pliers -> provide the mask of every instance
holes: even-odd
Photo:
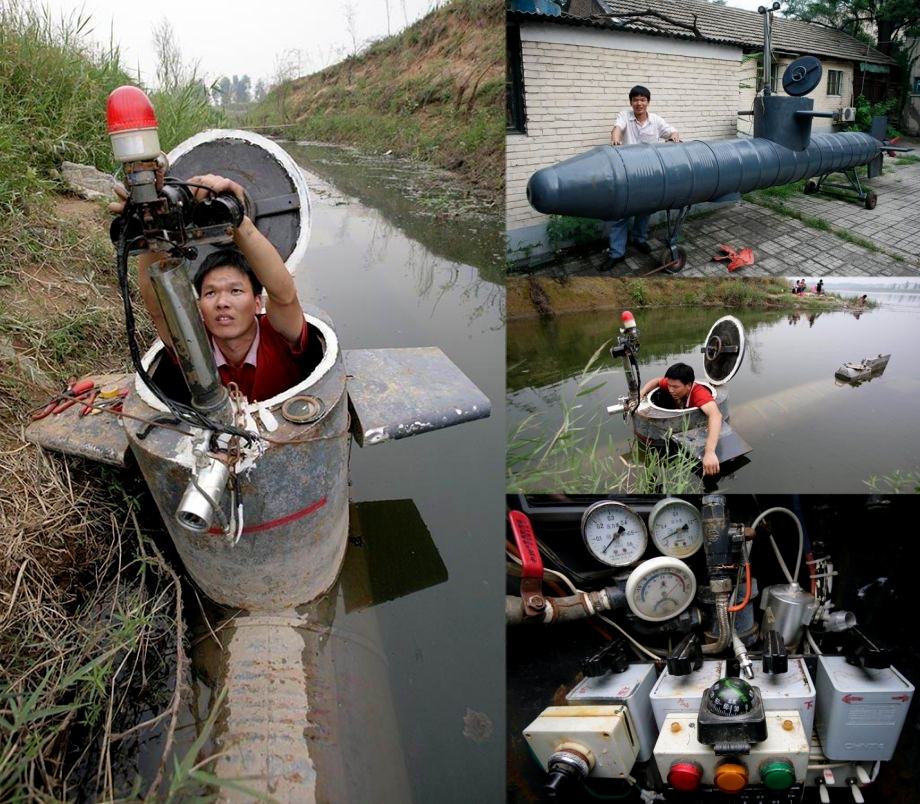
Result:
[[[68,409],[79,401],[84,401],[92,393],[96,383],[91,379],[78,380],[71,378],[64,390],[43,408],[33,412],[30,418],[34,421],[42,419],[50,415],[56,415]]]

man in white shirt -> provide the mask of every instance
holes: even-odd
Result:
[[[678,132],[661,117],[648,111],[650,100],[650,92],[645,86],[637,85],[630,90],[629,97],[631,109],[620,112],[611,131],[611,144],[615,146],[643,143],[654,144],[664,139],[674,142],[681,142]],[[629,219],[613,221],[609,235],[609,247],[608,258],[602,270],[610,270],[625,259],[627,232],[629,225]],[[648,254],[652,251],[647,241],[649,215],[634,217],[631,233],[634,247],[643,254]]]

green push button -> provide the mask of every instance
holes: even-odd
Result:
[[[783,790],[787,789],[793,785],[795,781],[795,773],[793,765],[788,760],[782,759],[776,760],[769,760],[762,764],[760,768],[761,779],[765,786],[772,790]]]

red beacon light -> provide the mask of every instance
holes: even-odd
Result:
[[[627,330],[636,328],[636,323],[633,314],[628,310],[621,313],[621,323],[623,328]]]
[[[146,94],[137,87],[128,85],[117,88],[109,94],[107,105],[107,124],[115,159],[120,162],[153,161],[161,154],[157,128],[158,123],[151,103]]]

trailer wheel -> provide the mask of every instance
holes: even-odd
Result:
[[[878,198],[875,192],[871,191],[867,193],[864,203],[865,208],[869,210],[876,208]]]
[[[804,187],[804,194],[814,194],[818,192],[818,182],[814,179],[809,179],[806,183]]]
[[[675,255],[670,248],[666,248],[661,254],[661,264],[670,266],[662,270],[667,274],[675,274],[680,272],[686,265],[686,252],[682,247],[678,246],[674,249]]]

